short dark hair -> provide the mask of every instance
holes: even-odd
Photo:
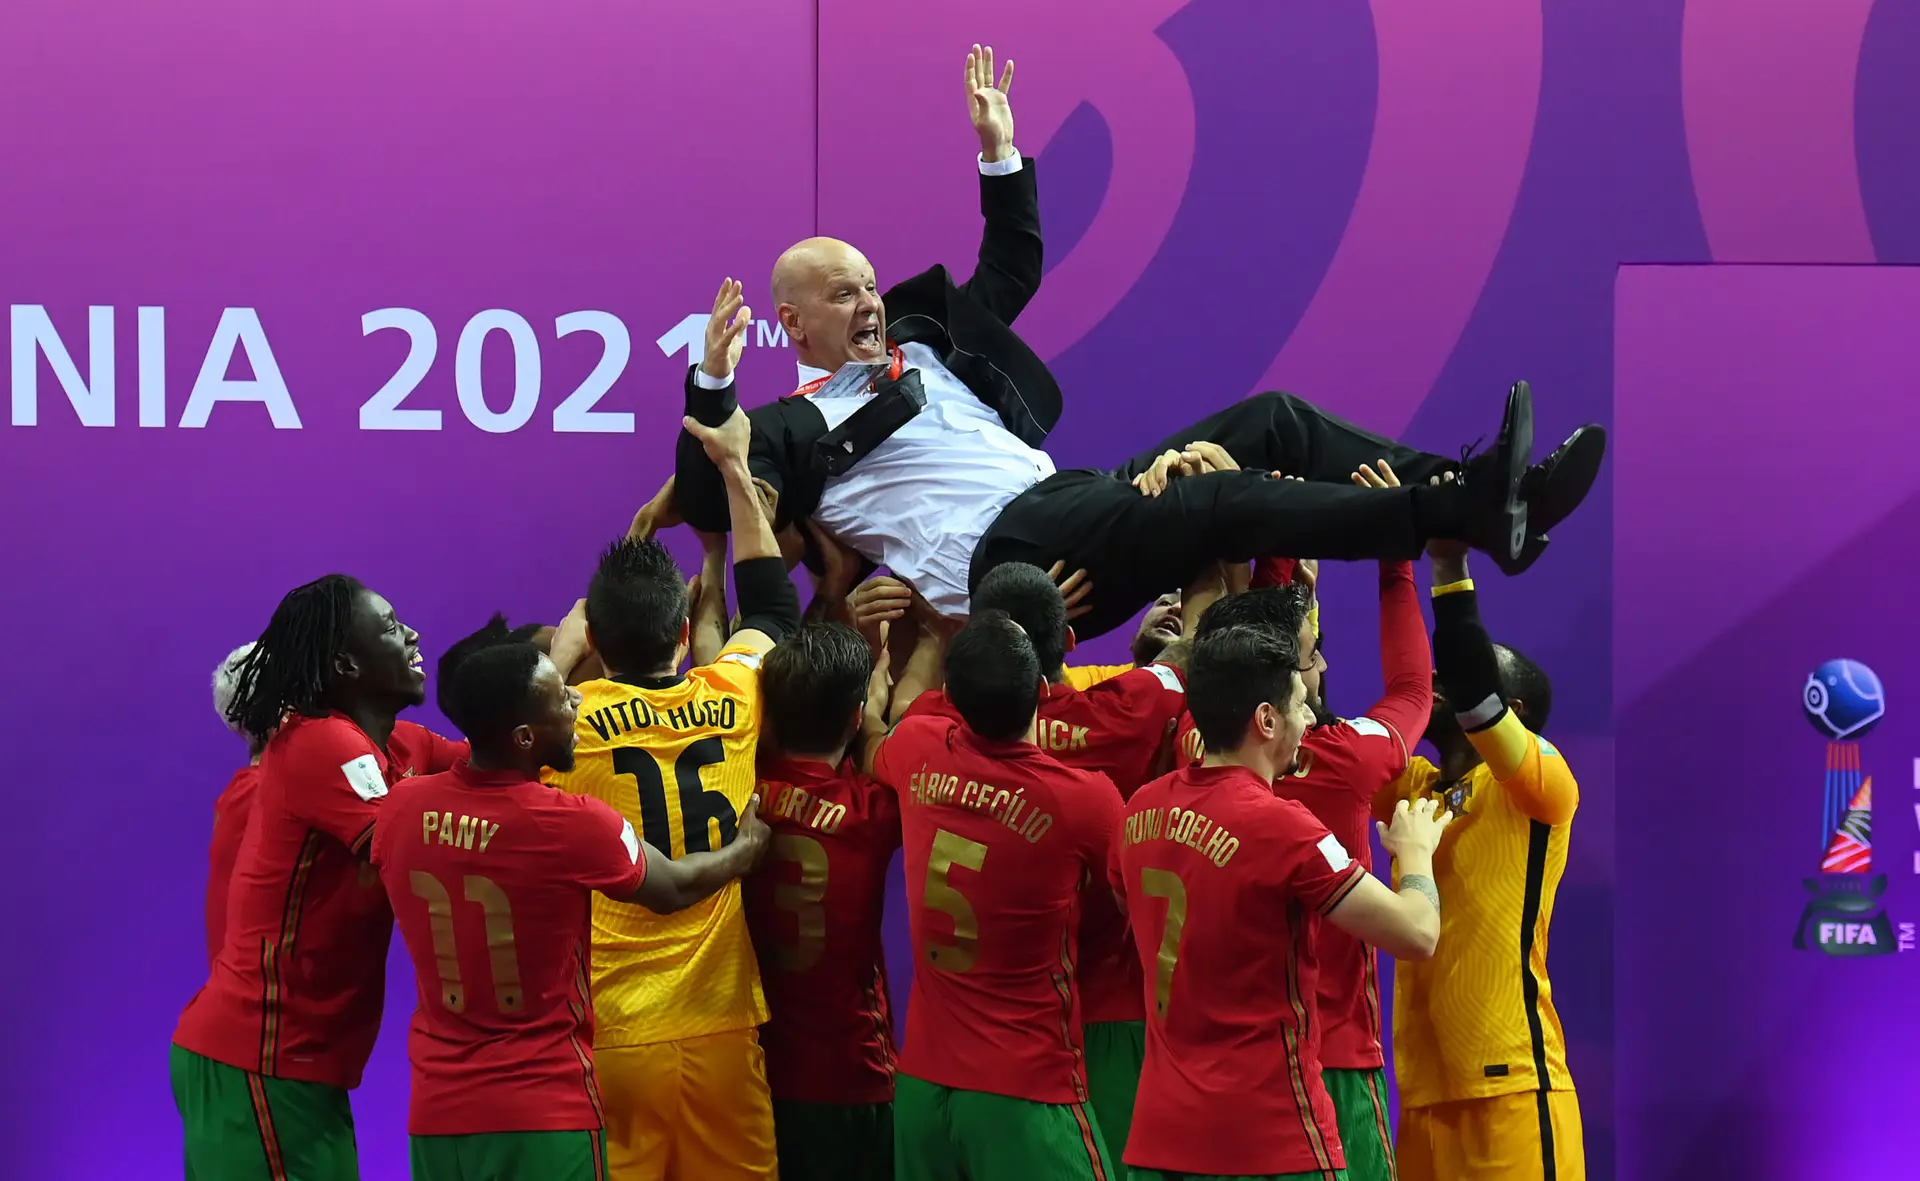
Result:
[[[1208,752],[1232,750],[1242,744],[1258,707],[1265,702],[1279,706],[1288,699],[1299,676],[1297,635],[1271,626],[1240,625],[1215,631],[1196,642],[1187,670],[1187,706]]]
[[[1046,674],[1051,675],[1062,668],[1068,647],[1069,628],[1066,604],[1057,584],[1039,567],[1027,563],[1013,562],[996,566],[985,575],[970,597],[973,610],[1001,610],[1025,632]]]
[[[1022,739],[1034,719],[1040,697],[1042,676],[1041,662],[1025,632],[1003,611],[976,611],[950,642],[944,658],[945,693],[970,730],[991,741],[1010,742]]]
[[[873,664],[873,652],[859,632],[841,623],[819,622],[806,624],[766,653],[760,670],[766,732],[783,752],[802,755],[825,754],[846,743],[859,722],[854,716],[865,702]]]
[[[1543,733],[1551,713],[1553,701],[1551,684],[1546,674],[1537,664],[1518,650],[1503,644],[1494,644],[1502,696],[1508,701],[1519,700],[1525,703],[1526,709],[1522,721],[1529,730],[1537,734]]]
[[[609,673],[646,675],[672,660],[689,613],[686,581],[669,552],[657,540],[622,539],[610,544],[590,582],[587,597],[587,620],[593,643]]]
[[[1266,626],[1296,637],[1308,616],[1310,605],[1310,592],[1298,583],[1259,588],[1220,599],[1206,609],[1195,627],[1195,642],[1214,632],[1237,626]]]
[[[504,614],[496,612],[483,627],[456,641],[441,656],[436,667],[436,703],[443,714],[452,720],[452,712],[449,708],[449,690],[453,681],[455,671],[462,662],[483,649],[501,644],[526,639],[518,633],[523,629],[509,630]]]
[[[451,679],[440,687],[439,700],[443,711],[477,751],[499,751],[514,728],[529,721],[535,672],[543,656],[536,647],[523,641],[507,641],[490,644],[470,652],[453,667]]]

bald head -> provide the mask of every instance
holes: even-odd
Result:
[[[850,362],[875,363],[886,357],[885,314],[871,265],[861,252],[842,240],[817,236],[797,243],[782,254],[774,267],[771,286],[778,317],[803,364],[831,372]]]

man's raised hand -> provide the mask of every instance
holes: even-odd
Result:
[[[1010,60],[1006,63],[1004,73],[996,84],[992,48],[975,44],[966,59],[965,81],[972,124],[980,140],[983,159],[991,164],[1012,156],[1014,127],[1008,96],[1015,64]]]
[[[1083,569],[1077,569],[1069,575],[1065,573],[1065,561],[1061,560],[1055,562],[1046,572],[1059,588],[1067,609],[1067,617],[1069,621],[1086,614],[1093,609],[1091,604],[1084,601],[1091,595],[1094,588],[1087,571]]]
[[[730,378],[742,355],[745,330],[751,322],[751,309],[744,305],[743,289],[739,282],[729,277],[720,286],[705,333],[704,350],[701,368],[710,378],[722,381]]]

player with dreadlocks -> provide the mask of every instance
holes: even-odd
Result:
[[[365,855],[379,802],[399,778],[448,770],[466,749],[396,716],[426,700],[417,633],[398,620],[389,602],[354,579],[336,573],[294,589],[280,602],[263,634],[238,665],[226,717],[243,734],[266,740],[252,812],[231,879],[224,936],[207,983],[187,1006],[174,1035],[171,1058],[172,1089],[184,1123],[187,1175],[201,1181],[296,1177],[304,1181],[346,1181],[359,1175],[348,1090],[358,1085],[378,1031],[393,915]]]

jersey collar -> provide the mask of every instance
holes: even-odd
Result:
[[[671,688],[683,683],[685,679],[683,674],[677,672],[669,675],[649,677],[620,675],[607,678],[615,682],[640,689],[659,690]]]
[[[453,769],[455,773],[463,782],[475,787],[509,787],[524,783],[538,783],[539,779],[516,770],[480,770],[473,767],[467,759],[457,761]]]

